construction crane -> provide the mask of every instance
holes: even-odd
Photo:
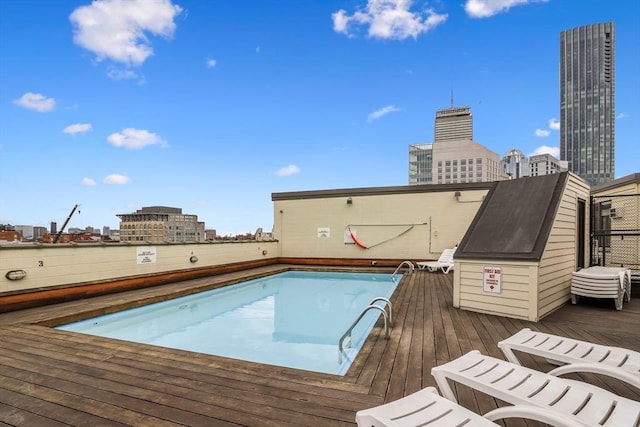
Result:
[[[54,244],[57,243],[63,232],[65,228],[69,222],[72,216],[75,212],[76,210],[79,206],[80,205],[76,204],[71,211],[61,228],[56,235],[53,241]]]

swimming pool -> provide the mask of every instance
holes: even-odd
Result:
[[[365,273],[288,271],[282,273],[179,298],[59,326],[58,329],[215,355],[262,363],[341,375],[346,372],[380,314],[379,310],[370,310],[354,328],[349,341],[345,343],[346,354],[338,351],[338,341],[365,307],[376,297],[390,298],[396,286],[391,274]]]

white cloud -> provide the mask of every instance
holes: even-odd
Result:
[[[392,105],[391,105],[384,107],[368,115],[367,122],[371,122],[380,118],[390,113],[400,111],[400,109]]]
[[[149,57],[154,54],[147,34],[168,38],[172,37],[176,27],[173,19],[184,10],[180,6],[171,4],[171,0],[93,0],[90,5],[80,6],[73,11],[69,18],[74,28],[74,42],[80,46],[94,53],[99,61],[106,58],[129,65],[141,65]]]
[[[549,119],[549,128],[553,130],[560,130],[560,123],[557,119],[553,118],[551,119]]]
[[[144,78],[140,77],[137,73],[129,69],[122,69],[114,67],[109,67],[107,71],[107,75],[110,79],[118,81],[123,80],[140,79],[140,82],[144,83]]]
[[[294,165],[288,165],[276,171],[275,174],[276,175],[280,177],[284,177],[291,176],[297,174],[301,172],[301,170],[298,166]]]
[[[616,115],[616,119],[624,119],[630,117],[625,113],[623,112]]]
[[[402,40],[411,37],[415,38],[422,33],[427,32],[446,21],[448,15],[436,13],[432,8],[425,9],[421,12],[410,12],[413,0],[368,0],[366,6],[349,15],[342,9],[332,14],[333,26],[334,31],[351,37],[352,35],[349,30],[351,26],[368,26],[368,37],[373,38]]]
[[[96,186],[96,182],[94,179],[86,177],[84,177],[81,182],[82,185],[85,186]]]
[[[74,135],[80,133],[88,132],[88,131],[92,130],[92,125],[90,124],[84,124],[76,123],[78,124],[73,124],[66,127],[61,131],[64,133]]]
[[[55,108],[55,101],[53,98],[49,98],[39,93],[27,92],[17,99],[13,103],[24,108],[40,112],[49,112]]]
[[[477,18],[483,18],[490,17],[497,14],[508,11],[511,7],[540,2],[545,2],[549,0],[467,0],[465,6],[465,10],[470,17]]]
[[[108,142],[117,147],[123,147],[129,149],[141,149],[147,146],[156,145],[167,146],[166,142],[160,138],[157,134],[142,129],[126,128],[119,133],[113,133],[107,137]]]
[[[205,62],[205,63],[208,68],[212,68],[216,66],[217,65],[217,61],[214,59],[207,58]]]
[[[118,174],[111,174],[102,179],[105,184],[117,185],[121,185],[129,183],[131,180],[130,178],[124,175]]]
[[[560,148],[558,147],[554,147],[543,145],[534,150],[534,152],[530,153],[529,156],[544,154],[549,154],[553,156],[558,159],[560,159]]]
[[[539,128],[535,130],[535,136],[544,138],[548,137],[551,133],[549,130],[543,129],[539,129]]]

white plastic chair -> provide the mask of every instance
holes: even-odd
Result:
[[[616,310],[622,310],[624,301],[630,301],[631,295],[631,270],[627,268],[614,267],[592,266],[572,273],[571,286],[571,298],[572,304],[576,304],[579,297],[604,298],[610,298],[615,299]]]
[[[640,403],[617,395],[590,384],[565,378],[561,378],[498,359],[483,355],[479,351],[474,350],[446,364],[432,368],[432,373],[443,396],[451,400],[457,401],[447,380],[457,382],[513,405],[533,406],[553,412],[586,426],[637,426],[640,422]]]
[[[358,411],[356,415],[356,422],[359,427],[404,427],[417,426],[440,427],[463,426],[493,427],[500,426],[492,421],[508,418],[522,418],[534,420],[553,425],[562,425],[566,427],[580,427],[584,425],[554,412],[535,407],[520,405],[499,408],[481,416],[439,395],[435,387],[428,387],[417,392],[392,402],[369,409]]]
[[[428,269],[429,272],[434,272],[441,269],[443,273],[448,274],[450,270],[454,268],[454,262],[453,258],[457,247],[455,247],[451,249],[445,249],[442,253],[437,261],[431,261],[417,262],[418,268],[421,269]]]
[[[514,350],[542,357],[546,359],[551,363],[561,366],[552,370],[549,374],[556,376],[572,373],[586,372],[606,375],[626,382],[640,389],[640,353],[624,348],[601,345],[546,333],[538,332],[525,328],[507,339],[499,342],[498,345],[507,359],[514,364],[521,365],[520,361],[514,353]]]

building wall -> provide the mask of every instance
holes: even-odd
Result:
[[[527,320],[537,321],[537,304],[538,264],[534,262],[525,262],[477,260],[454,261],[454,283],[453,306],[459,308],[479,312]],[[501,294],[484,292],[483,273],[485,267],[500,267],[502,271]]]
[[[578,204],[581,200],[585,205],[585,221],[583,225],[584,259],[584,267],[589,267],[589,238],[590,186],[576,175],[570,174],[559,208],[556,213],[552,229],[540,262],[538,293],[539,319],[563,305],[570,297],[571,274],[578,269],[578,238],[577,233],[578,225]]]
[[[459,140],[433,144],[433,173],[432,182],[435,184],[462,183],[473,182],[489,182],[499,180],[501,176],[499,164],[501,159],[498,154],[475,142]],[[473,162],[473,168],[470,167],[469,162]],[[448,171],[447,172],[447,168],[452,168]]]
[[[608,216],[608,230],[615,233],[632,233],[640,231],[640,173],[635,173],[592,189],[592,195],[597,203],[610,201],[610,209],[602,211],[596,210],[596,214]],[[631,268],[634,276],[640,275],[640,236],[626,235],[628,236],[611,236],[609,244],[610,249],[605,260],[605,266],[618,266],[623,265]],[[611,209],[615,209],[615,215],[611,214]]]
[[[56,286],[107,280],[226,264],[277,257],[277,242],[263,242],[192,244],[163,244],[143,246],[120,244],[98,245],[77,245],[3,246],[0,250],[0,293],[19,291]],[[27,273],[24,279],[10,282],[5,276],[9,270],[23,270]],[[142,259],[137,252],[147,249],[155,254],[155,262],[139,263]],[[190,260],[193,255],[199,259],[193,264]]]
[[[452,247],[460,241],[489,189],[491,183],[464,186],[419,186],[410,186],[415,191],[389,194],[383,190],[380,194],[359,194],[346,191],[341,193],[307,192],[303,194],[287,193],[272,196],[274,203],[274,238],[280,242],[280,255],[285,257],[381,259],[399,259],[420,260],[437,259],[443,250]],[[346,233],[348,229],[355,233],[357,239],[370,249],[362,249]],[[455,198],[456,190],[461,194]]]

